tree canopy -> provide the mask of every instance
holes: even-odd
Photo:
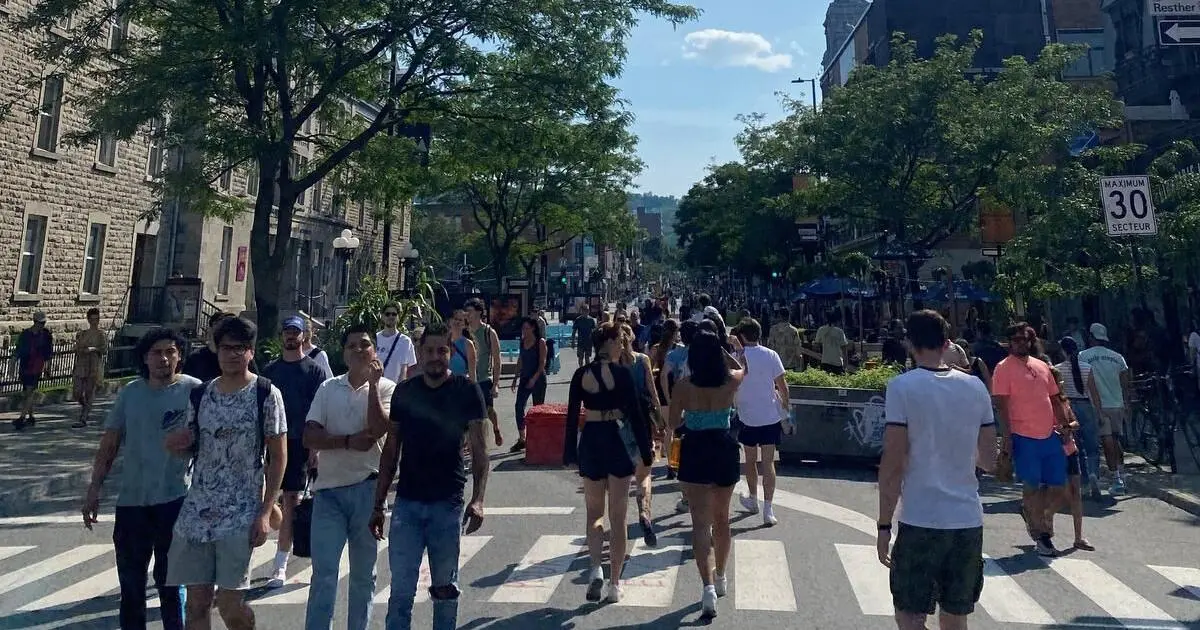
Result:
[[[641,15],[678,22],[695,17],[695,9],[661,0],[611,0],[583,3],[560,0],[499,0],[484,3],[423,0],[275,0],[260,4],[241,0],[118,0],[102,3],[85,0],[46,0],[17,21],[17,28],[40,35],[72,16],[66,33],[42,38],[36,54],[43,70],[18,79],[15,90],[35,90],[45,73],[90,74],[95,79],[68,96],[85,111],[89,127],[72,139],[91,142],[104,134],[126,141],[142,133],[163,136],[185,153],[180,169],[163,177],[161,195],[181,198],[195,211],[226,216],[249,209],[253,214],[250,261],[256,277],[279,277],[291,250],[292,221],[297,198],[323,180],[369,180],[358,193],[381,201],[381,212],[410,196],[423,178],[410,141],[387,133],[405,125],[435,122],[435,132],[491,116],[475,105],[490,98],[523,106],[524,119],[572,117],[591,109],[625,62],[625,39]],[[248,208],[210,186],[231,168],[256,169],[261,189]],[[256,282],[255,299],[260,327],[272,331],[277,324],[281,283]],[[110,37],[112,24],[133,24],[122,37]],[[312,150],[307,164],[292,165],[300,148]]]

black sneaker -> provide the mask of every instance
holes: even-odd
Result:
[[[510,449],[510,453],[518,453],[524,451],[526,444],[524,440],[519,439]]]
[[[1038,539],[1035,547],[1038,554],[1045,557],[1055,557],[1059,555],[1059,551],[1054,546],[1051,537],[1048,535],[1043,535]]]

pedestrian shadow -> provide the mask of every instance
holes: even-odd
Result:
[[[542,561],[522,569],[518,569],[518,563],[511,563],[502,569],[490,575],[479,577],[470,583],[470,587],[480,589],[498,587],[506,583],[541,579],[560,575],[563,571],[559,568],[564,560],[568,561],[567,572],[578,571],[586,560],[586,555],[574,553],[567,555],[562,555]],[[586,540],[583,536],[574,540],[572,544],[586,547]]]
[[[1171,622],[1155,619],[1128,618],[1123,617],[1115,623],[1113,617],[1082,615],[1066,622],[1040,626],[1044,630],[1069,630],[1081,628],[1094,628],[1117,627],[1136,628],[1150,630],[1157,628],[1175,630],[1182,628],[1200,629],[1200,620],[1185,621],[1183,626],[1176,622]]]
[[[465,625],[459,626],[459,630],[477,630],[484,628],[491,630],[527,630],[531,628],[570,630],[577,626],[572,620],[581,616],[589,614],[603,607],[601,604],[587,603],[573,609],[568,609],[545,607],[505,617],[484,617],[475,619]]]
[[[5,616],[0,616],[0,628],[7,630],[16,630],[46,626],[85,630],[101,629],[108,630],[117,626],[120,597],[117,593],[93,598],[84,601],[58,607],[28,611],[21,611]],[[147,621],[158,622],[162,619],[157,607],[148,607],[146,614]],[[151,598],[151,591],[147,591],[147,599]]]

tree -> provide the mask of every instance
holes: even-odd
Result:
[[[750,163],[812,174],[812,189],[791,196],[794,201],[820,205],[829,219],[888,237],[899,251],[918,252],[929,250],[952,235],[974,228],[980,195],[1008,174],[1019,173],[1064,156],[1066,140],[1084,130],[1119,125],[1118,106],[1103,86],[1066,83],[1059,76],[1080,51],[1061,45],[1048,45],[1034,62],[1017,56],[1005,60],[1003,71],[987,79],[970,74],[983,35],[977,30],[960,45],[951,35],[940,38],[932,59],[918,59],[914,42],[898,34],[891,45],[892,59],[885,67],[862,66],[854,70],[847,85],[832,91],[818,112],[792,101],[790,115],[775,124],[758,126],[746,135],[744,154]],[[909,256],[908,277],[916,279],[920,258]]]
[[[413,208],[410,233],[413,247],[419,250],[423,261],[433,267],[441,277],[450,270],[457,269],[461,263],[461,257],[467,250],[467,240],[459,226],[448,217]]]
[[[18,28],[39,36],[70,15],[67,37],[47,36],[34,52],[47,72],[94,75],[96,87],[70,97],[87,113],[88,129],[70,139],[91,143],[103,134],[126,140],[146,132],[171,140],[185,156],[180,169],[164,178],[160,191],[164,199],[181,198],[192,211],[228,215],[246,210],[238,201],[218,194],[210,184],[232,167],[257,170],[261,190],[252,203],[251,265],[258,279],[279,278],[290,255],[293,213],[297,197],[326,178],[354,180],[356,160],[373,182],[412,182],[420,179],[411,141],[387,133],[422,121],[463,122],[482,113],[463,106],[464,100],[499,99],[525,106],[526,116],[549,110],[573,115],[586,109],[606,80],[618,75],[626,53],[625,40],[640,13],[677,22],[695,17],[695,9],[661,0],[610,0],[596,4],[545,0],[500,0],[484,3],[419,0],[274,0],[266,3],[241,0],[118,0],[102,3],[85,0],[47,0],[16,22]],[[255,304],[264,333],[277,327],[281,282],[255,282]],[[310,144],[314,154],[307,168],[293,167],[293,154]],[[125,37],[110,42],[110,24],[132,22],[135,26]],[[403,200],[410,191],[401,186],[380,192],[385,201]],[[20,77],[17,89],[34,90],[42,76]]]
[[[528,275],[541,254],[560,248],[574,238],[588,233],[597,242],[619,247],[631,243],[637,224],[625,208],[626,192],[641,165],[635,154],[636,139],[628,130],[629,116],[613,108],[614,93],[603,89],[587,111],[576,115],[566,112],[529,116],[521,102],[483,97],[469,104],[478,122],[465,122],[451,127],[448,141],[439,143],[432,159],[443,180],[439,185],[447,191],[457,193],[467,201],[492,256],[491,266],[498,280],[505,277],[514,261],[523,266]]]

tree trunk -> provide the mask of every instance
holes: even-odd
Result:
[[[281,190],[277,208],[275,208],[274,190],[278,165],[262,164],[260,168],[260,190],[256,199],[250,240],[251,269],[254,276],[254,297],[259,339],[273,337],[278,333],[280,302],[285,284],[281,281],[291,247],[292,219],[296,197],[295,191],[285,189]],[[275,239],[271,244],[271,225],[273,217],[277,219]]]

